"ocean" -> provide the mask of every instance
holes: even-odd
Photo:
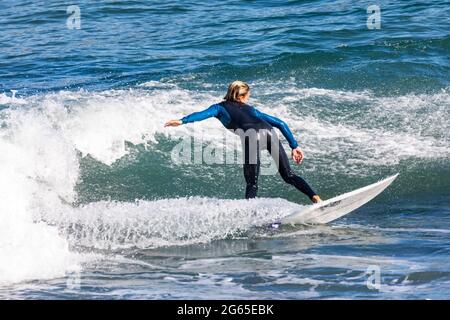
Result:
[[[450,299],[450,3],[446,1],[275,1],[196,1],[75,1],[69,6],[67,1],[1,0],[0,11],[0,299]],[[250,104],[287,122],[305,153],[303,164],[292,168],[326,199],[399,173],[393,184],[374,200],[350,214],[327,225],[268,228],[267,224],[309,205],[308,199],[274,173],[260,176],[258,199],[244,200],[245,184],[241,165],[234,163],[177,162],[173,150],[183,141],[200,141],[200,153],[224,145],[224,129],[217,119],[166,129],[163,124],[221,101],[229,83],[237,79],[248,82],[251,88]]]

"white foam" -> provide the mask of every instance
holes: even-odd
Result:
[[[222,239],[248,230],[252,227],[270,223],[291,212],[297,210],[300,206],[282,199],[223,200],[219,199],[196,197],[189,198],[165,199],[154,201],[138,201],[134,203],[112,202],[101,201],[51,215],[46,215],[43,219],[59,226],[71,243],[75,245],[101,249],[152,248],[163,246],[206,243],[216,239]]]
[[[57,228],[43,223],[36,222],[36,218],[43,212],[51,211],[61,206],[61,198],[71,202],[75,197],[74,187],[78,178],[78,163],[74,147],[60,135],[46,115],[37,109],[24,108],[3,110],[1,114],[4,123],[0,132],[0,192],[1,196],[0,207],[0,275],[0,283],[5,284],[33,279],[50,278],[64,276],[67,269],[78,265],[77,256],[69,252],[69,244],[66,239],[60,236]]]
[[[365,101],[370,100],[374,98],[372,91],[364,91],[360,92],[354,91],[350,91],[334,90],[314,87],[310,88],[298,88],[294,86],[290,86],[284,93],[290,94],[285,98],[291,101],[296,98],[298,102],[299,95],[301,99],[305,99],[321,97],[329,98],[335,101],[342,102],[348,102]]]
[[[58,234],[57,228],[49,226],[43,223],[35,223],[32,218],[33,206],[33,194],[40,193],[40,187],[27,173],[27,167],[29,159],[25,158],[17,146],[8,145],[0,140],[0,174],[1,178],[0,187],[1,200],[0,205],[0,261],[0,284],[4,284],[41,278],[50,278],[64,276],[67,269],[77,264],[76,257],[69,252],[67,241]],[[14,161],[5,161],[9,157]]]
[[[305,167],[311,164],[310,171],[321,167],[349,174],[360,174],[370,166],[391,166],[407,159],[419,159],[428,160],[449,158],[450,152],[450,131],[447,126],[450,121],[450,94],[448,88],[432,94],[410,94],[392,97],[377,96],[369,91],[356,92],[315,88],[299,88],[293,83],[283,85],[261,83],[256,86],[254,96],[271,93],[261,105],[262,110],[286,120],[305,151],[306,156]],[[328,116],[323,118],[320,113],[324,113]]]
[[[304,149],[308,160],[304,165],[325,166],[341,171],[343,167],[351,167],[354,172],[364,166],[394,165],[407,158],[432,159],[449,157],[450,148],[448,128],[450,99],[448,91],[432,94],[412,94],[396,97],[378,97],[370,92],[352,92],[315,88],[298,88],[293,85],[283,88],[282,96],[278,99],[269,98],[262,103],[255,99],[251,102],[260,105],[261,110],[279,117],[287,122]],[[179,88],[175,84],[152,81],[134,90],[112,90],[100,92],[62,92],[29,98],[29,104],[40,107],[44,113],[60,126],[59,134],[64,136],[78,150],[106,164],[111,164],[128,153],[126,141],[136,144],[157,143],[159,134],[176,140],[192,134],[208,143],[222,143],[224,131],[220,123],[214,119],[175,128],[163,128],[164,123],[169,119],[181,117],[192,112],[199,111],[220,100],[221,94],[213,92],[203,93]],[[325,97],[330,101],[324,106],[330,110],[337,110],[333,117],[324,118],[312,110],[324,108],[322,100],[316,100]],[[342,102],[362,105],[342,113]],[[256,93],[263,91],[259,96],[264,97],[264,90],[256,88]],[[273,93],[271,87],[265,91]]]
[[[25,99],[16,97],[15,94],[8,95],[5,93],[1,93],[0,96],[0,105],[23,105],[27,103],[27,102]]]

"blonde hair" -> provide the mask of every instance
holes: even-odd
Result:
[[[227,93],[224,98],[227,101],[232,101],[239,102],[238,97],[240,97],[244,96],[249,92],[250,88],[248,84],[242,81],[236,80],[231,83],[228,87],[228,89]]]

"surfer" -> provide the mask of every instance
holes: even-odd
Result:
[[[247,104],[250,94],[250,88],[245,82],[239,81],[234,81],[229,85],[227,94],[222,102],[215,104],[202,111],[193,113],[180,119],[168,121],[165,126],[176,126],[206,119],[212,117],[216,117],[227,129],[234,130],[234,132],[240,134],[244,150],[244,161],[243,168],[246,185],[245,198],[256,198],[258,187],[258,179],[260,168],[260,153],[261,149],[266,149],[271,155],[277,165],[278,171],[285,182],[294,186],[300,191],[308,196],[312,202],[316,203],[322,201],[319,195],[315,193],[306,181],[294,173],[290,167],[288,157],[273,127],[278,128],[287,140],[292,151],[292,158],[298,165],[302,162],[304,155],[287,124],[283,121],[273,116],[260,112],[255,108]],[[248,132],[255,132],[253,136],[248,134]]]

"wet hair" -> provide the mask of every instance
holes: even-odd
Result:
[[[231,83],[228,87],[228,89],[227,93],[224,98],[227,101],[233,101],[237,102],[240,100],[237,98],[244,96],[249,92],[250,88],[248,84],[242,81],[236,80]]]

